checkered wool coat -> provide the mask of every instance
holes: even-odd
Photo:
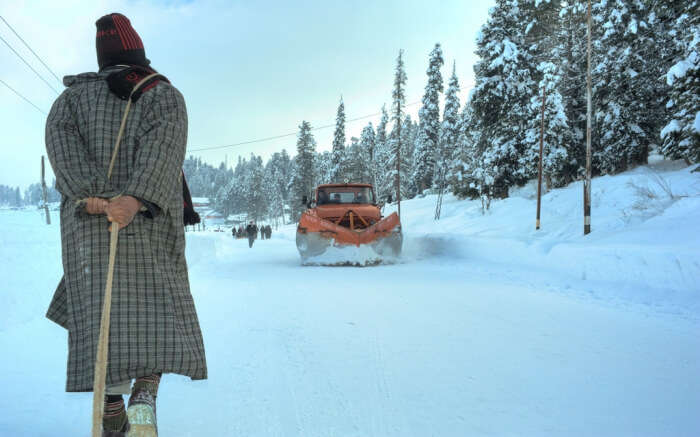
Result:
[[[111,179],[107,180],[108,168],[126,103],[111,93],[106,82],[107,71],[100,73],[85,73],[63,79],[67,88],[55,102],[47,119],[46,132],[46,148],[56,179],[56,187],[62,195],[61,218],[62,257],[64,273],[48,310],[47,317],[68,330],[69,348],[66,391],[91,391],[108,264],[110,235],[106,215],[86,215],[82,206],[76,206],[77,200],[93,196],[107,198],[120,194],[130,195],[151,203],[156,214],[138,213],[131,224],[119,232],[113,287],[107,378],[107,385],[158,372],[183,374],[194,379],[206,379],[207,371],[202,335],[190,290],[185,255],[182,185],[180,177],[186,147],[187,115],[183,96],[171,84],[160,82],[149,90],[132,106]]]

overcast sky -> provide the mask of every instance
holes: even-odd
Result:
[[[475,38],[494,1],[453,0],[291,1],[89,1],[67,0],[34,1],[0,0],[0,14],[59,76],[97,70],[95,50],[95,20],[108,12],[125,13],[143,40],[149,60],[185,95],[189,117],[188,149],[224,145],[295,132],[303,119],[315,127],[334,123],[339,97],[343,95],[348,120],[379,112],[383,103],[390,107],[393,71],[399,49],[404,49],[407,77],[407,104],[420,101],[425,86],[428,55],[436,42],[442,43],[445,60],[443,75],[446,83],[454,60],[462,89],[462,103],[473,85]],[[45,154],[44,127],[46,116],[0,84],[0,184],[23,187],[40,180],[40,155]],[[47,113],[57,95],[0,40],[0,78]],[[247,157],[253,152],[266,158],[284,148],[294,155],[296,138],[292,137],[213,151],[190,152],[215,165],[226,159],[231,166],[240,154]],[[33,56],[0,19],[0,33],[59,93],[64,88]],[[330,150],[333,128],[314,131],[319,150]],[[347,141],[371,121],[376,126],[379,116],[346,124]],[[420,104],[409,106],[408,112],[415,116]]]

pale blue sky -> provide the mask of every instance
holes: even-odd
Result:
[[[107,12],[123,12],[141,36],[154,67],[170,78],[185,96],[189,114],[189,148],[228,144],[294,132],[303,119],[315,126],[333,123],[339,99],[342,93],[348,119],[376,113],[384,103],[390,106],[393,71],[398,50],[404,48],[408,80],[406,94],[408,103],[420,101],[425,83],[428,54],[436,42],[442,43],[446,63],[442,73],[446,81],[456,60],[463,101],[473,83],[475,37],[494,1],[449,0],[437,1],[120,1],[26,1],[0,0],[0,13],[59,76],[96,70],[94,39],[96,19]],[[0,184],[25,186],[39,179],[39,160],[44,151],[44,116],[0,84]],[[0,41],[0,77],[47,112],[57,95],[39,79]],[[216,165],[227,157],[230,164],[252,152],[265,157],[284,148],[294,155],[296,138],[292,137],[222,150],[196,153],[205,160]],[[0,20],[0,35],[8,41],[59,91],[63,88],[33,57]],[[333,128],[314,132],[320,150],[329,150]],[[352,123],[347,125],[347,138],[358,135],[369,120],[376,125],[377,117]],[[415,115],[420,105],[413,105],[408,111]]]

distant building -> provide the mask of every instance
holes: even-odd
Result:
[[[211,204],[210,199],[205,197],[193,197],[192,200],[193,206],[195,209],[200,208],[209,208]]]
[[[220,213],[211,209],[206,210],[201,216],[205,222],[207,226],[215,226],[224,225],[226,219],[223,214]]]

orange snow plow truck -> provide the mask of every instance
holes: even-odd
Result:
[[[310,208],[303,212],[297,227],[296,242],[303,264],[338,265],[371,265],[395,258],[400,254],[403,241],[399,217],[395,212],[383,218],[371,184],[326,184],[317,187],[314,200],[308,203],[306,198],[302,201]]]

